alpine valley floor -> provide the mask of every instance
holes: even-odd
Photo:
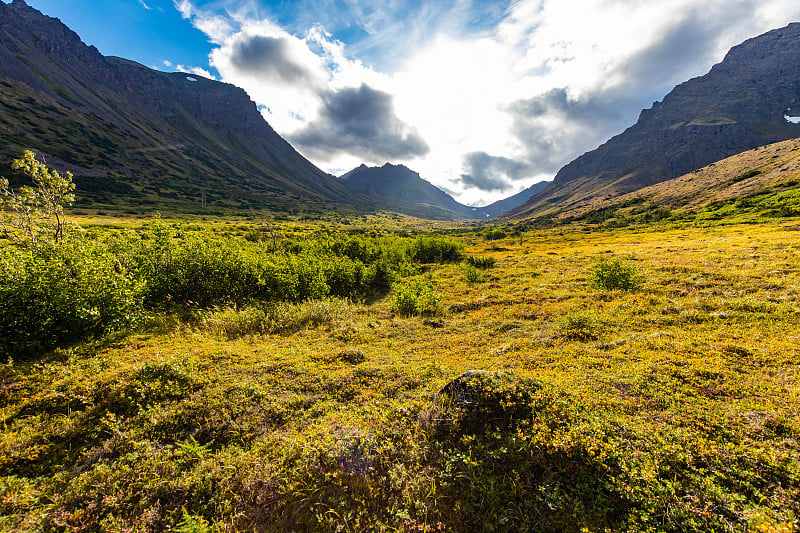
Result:
[[[567,225],[488,240],[479,232],[452,234],[484,270],[458,263],[430,264],[408,274],[406,283],[420,280],[435,291],[428,316],[403,316],[393,295],[365,301],[331,299],[279,305],[267,311],[232,305],[154,314],[138,330],[62,349],[34,361],[12,361],[0,367],[0,529],[12,531],[727,531],[792,532],[800,525],[800,220],[704,227],[644,227],[606,230]],[[599,258],[613,257],[634,268],[641,283],[631,291],[594,289],[588,283]],[[438,394],[447,383],[468,370],[487,370],[470,381],[467,400]]]

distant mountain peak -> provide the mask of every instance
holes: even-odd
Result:
[[[481,220],[497,216],[521,204],[549,183],[539,183],[513,196],[484,207],[467,206],[458,202],[445,192],[424,179],[416,172],[401,164],[387,163],[380,167],[369,167],[362,165],[343,175],[339,179],[354,191],[388,200],[432,205],[441,208],[462,218]]]
[[[391,201],[408,202],[412,204],[424,204],[438,207],[449,212],[454,216],[465,218],[477,218],[472,208],[459,203],[446,193],[425,180],[417,173],[403,165],[396,165],[388,162],[380,167],[368,167],[362,165],[340,177],[341,181],[354,191]]]

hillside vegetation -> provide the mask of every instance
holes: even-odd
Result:
[[[672,210],[678,213],[690,213],[727,206],[736,207],[739,214],[759,204],[765,209],[778,207],[772,216],[800,214],[800,195],[797,190],[800,180],[800,139],[793,139],[747,151],[711,164],[695,172],[611,199],[600,200],[592,204],[591,209],[597,210],[632,202],[647,202],[651,205]],[[586,213],[589,208],[564,214],[575,215]],[[734,214],[729,207],[727,215]],[[782,199],[787,206],[779,205]]]
[[[796,219],[766,224],[637,228],[636,232],[569,225],[515,233],[511,230],[465,231],[438,238],[390,229],[395,219],[295,223],[260,227],[249,222],[121,221],[115,226],[83,223],[87,233],[70,244],[109,263],[102,275],[123,287],[135,306],[121,320],[95,323],[80,339],[55,338],[53,346],[14,345],[14,360],[0,366],[0,528],[11,531],[525,531],[796,531],[800,514],[799,381],[800,365],[800,225]],[[46,269],[58,264],[57,276],[2,276],[3,292],[41,287],[54,278],[53,289],[73,288],[76,299],[107,284],[79,285],[70,247],[31,259],[0,248],[5,269],[23,258]],[[350,272],[362,282],[349,285],[335,277]],[[79,305],[60,309],[68,316],[81,316]],[[0,308],[3,320],[16,310]]]

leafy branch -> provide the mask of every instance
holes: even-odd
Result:
[[[63,208],[72,204],[75,200],[73,176],[69,171],[62,175],[58,171],[48,168],[44,162],[37,159],[35,153],[29,150],[24,152],[23,157],[12,162],[12,169],[22,171],[32,179],[33,186],[21,186],[17,192],[11,188],[7,179],[0,177],[0,209],[11,213],[0,216],[0,229],[2,236],[19,246],[37,248],[41,239],[49,237],[56,243],[63,242],[66,222]]]

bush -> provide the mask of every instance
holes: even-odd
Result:
[[[486,281],[486,279],[477,268],[469,264],[466,264],[463,271],[466,281],[470,283],[480,283]]]
[[[493,268],[496,264],[496,259],[490,256],[482,257],[471,256],[467,256],[465,260],[467,264],[480,269],[488,269]]]
[[[596,340],[599,335],[601,327],[597,319],[588,315],[580,313],[573,313],[565,316],[563,320],[558,324],[557,328],[561,337],[567,340],[576,340],[583,341]]]
[[[129,327],[141,314],[141,295],[138,285],[124,271],[116,259],[95,243],[75,239],[65,244],[40,247],[34,251],[10,247],[0,249],[0,352],[16,357],[36,356],[48,350],[69,345],[86,339]]]
[[[393,294],[393,299],[392,308],[402,315],[407,316],[436,314],[439,309],[439,305],[441,301],[441,297],[432,286],[420,281],[408,283],[400,283],[395,285],[392,290]]]
[[[170,301],[203,307],[234,304],[240,305],[255,301],[301,301],[324,298],[329,295],[347,298],[386,293],[396,278],[402,256],[364,243],[355,239],[330,245],[308,240],[302,248],[277,252],[269,243],[255,243],[232,237],[215,237],[204,232],[181,242],[176,239],[170,227],[158,220],[149,225],[141,240],[122,245],[126,261],[144,285],[145,303],[153,308]],[[337,248],[342,254],[333,253]]]
[[[509,236],[506,232],[500,229],[494,229],[492,230],[487,230],[484,234],[484,238],[489,241],[496,240],[500,240],[504,239]]]
[[[457,262],[461,260],[463,256],[463,245],[459,242],[450,240],[443,237],[427,236],[420,237],[414,241],[409,250],[409,255],[412,260],[419,263],[440,263]]]
[[[625,264],[618,258],[605,259],[600,257],[595,263],[592,268],[589,282],[592,287],[601,290],[633,290],[639,286],[643,280],[642,276],[637,275],[635,266],[630,264]]]

